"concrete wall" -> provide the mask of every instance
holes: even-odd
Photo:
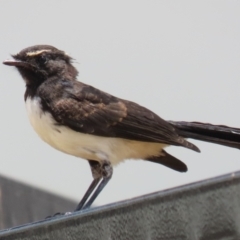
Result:
[[[84,240],[105,240],[109,239],[118,240],[144,240],[148,239],[175,240],[233,240],[240,239],[240,172],[238,172],[173,189],[147,195],[137,198],[117,203],[95,208],[78,213],[74,213],[68,216],[59,217],[0,232],[0,239],[9,240],[41,240],[52,239],[75,240],[79,239]]]

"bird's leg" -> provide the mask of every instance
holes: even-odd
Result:
[[[94,201],[102,190],[107,184],[108,182],[111,178],[112,177],[113,169],[110,162],[108,161],[102,161],[100,162],[92,160],[88,160],[90,165],[93,177],[93,180],[88,189],[79,203],[75,211],[78,211],[84,209],[89,208]],[[91,193],[93,195],[90,197]]]

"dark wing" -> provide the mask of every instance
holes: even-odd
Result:
[[[44,89],[44,91],[39,90],[39,94],[48,110],[51,111],[56,121],[62,125],[66,125],[73,130],[89,134],[94,134],[99,136],[114,137],[142,141],[163,143],[184,146],[194,150],[198,150],[195,146],[188,142],[177,134],[174,127],[149,110],[135,103],[117,98],[83,83],[75,81],[59,80],[54,83],[53,82],[56,93],[47,93]],[[52,99],[49,99],[50,95]]]

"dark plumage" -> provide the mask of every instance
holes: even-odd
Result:
[[[14,56],[14,60],[6,60],[3,64],[14,66],[18,69],[26,84],[25,100],[28,107],[30,121],[36,131],[42,139],[57,149],[64,152],[87,159],[90,165],[94,179],[88,190],[76,210],[89,207],[94,200],[112,176],[112,165],[129,158],[141,158],[145,160],[161,164],[175,170],[182,172],[187,171],[187,166],[181,161],[167,153],[163,148],[169,145],[181,146],[199,152],[197,147],[184,138],[191,138],[211,142],[231,147],[240,148],[240,130],[235,128],[190,122],[176,122],[164,120],[151,111],[133,102],[118,98],[83,83],[77,81],[78,72],[72,64],[72,58],[62,51],[48,45],[38,45],[24,49]],[[93,196],[85,203],[92,192]]]

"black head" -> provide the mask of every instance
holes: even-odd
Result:
[[[75,80],[77,76],[78,72],[77,71],[72,64],[72,58],[62,51],[52,46],[46,45],[34,45],[36,46],[29,47],[24,49],[17,54],[16,55],[12,55],[13,59],[11,60],[7,60],[3,62],[6,65],[14,66],[16,67],[29,87],[34,86],[34,87],[38,86],[43,82],[53,77],[62,77],[66,78],[70,80]]]

